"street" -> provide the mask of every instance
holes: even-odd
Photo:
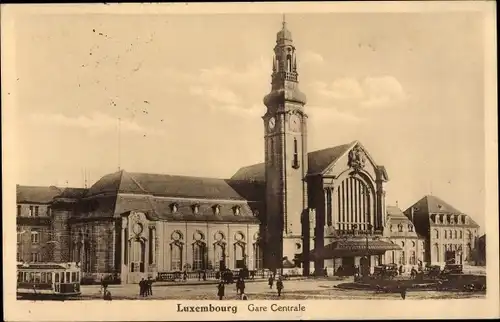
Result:
[[[329,299],[401,299],[400,294],[396,293],[382,294],[377,294],[373,291],[361,290],[346,290],[333,287],[346,281],[314,280],[294,280],[290,281],[285,281],[282,296],[278,297],[275,286],[271,290],[266,281],[250,282],[246,284],[245,292],[248,296],[249,300],[272,300]],[[177,299],[196,300],[214,300],[218,299],[216,295],[217,289],[215,284],[199,285],[179,285],[173,286],[153,285],[153,295],[146,297],[139,296],[139,289],[138,285],[132,284],[126,285],[113,285],[108,288],[111,293],[114,300],[125,299],[132,299],[141,300],[154,299],[179,300]],[[485,298],[485,293],[452,292],[440,291],[416,291],[409,290],[406,296],[407,299],[444,299]],[[82,300],[101,299],[100,286],[82,286]],[[235,300],[239,299],[236,293],[235,284],[226,285],[224,300]]]

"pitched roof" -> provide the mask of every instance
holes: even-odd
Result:
[[[326,169],[330,164],[334,162],[338,159],[352,146],[353,142],[337,146],[315,151],[308,153],[308,174],[315,174],[320,173]]]
[[[157,196],[185,198],[216,199],[231,200],[263,200],[264,188],[262,184],[245,181],[226,179],[172,175],[143,173],[130,173],[123,170],[118,172],[104,176],[90,188],[88,196],[109,193],[115,194],[120,193],[141,194]]]
[[[257,181],[264,182],[265,180],[265,163],[260,163],[252,165],[243,167],[238,170],[231,178],[233,180],[238,180]]]
[[[409,208],[414,207],[417,212],[429,214],[430,213],[441,213],[458,214],[462,214],[462,212],[458,210],[446,202],[439,198],[435,196],[430,195],[426,195]]]
[[[342,156],[356,141],[350,143],[314,151],[308,153],[308,174],[314,174],[320,173],[323,171],[333,162]],[[240,168],[230,179],[265,182],[265,163],[259,163],[257,164],[251,165]]]
[[[17,203],[50,203],[54,197],[58,196],[62,192],[60,188],[53,186],[48,187],[38,186],[28,186],[16,185],[16,191]]]
[[[17,185],[17,203],[45,203],[47,204],[52,202],[54,198],[66,198],[77,199],[83,197],[86,193],[88,189],[84,188],[63,188],[52,186],[47,187],[41,186],[27,186]]]
[[[387,205],[386,207],[387,215],[393,217],[402,217],[407,218],[403,213],[399,207],[395,206]]]

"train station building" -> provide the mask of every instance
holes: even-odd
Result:
[[[277,34],[273,57],[271,90],[264,100],[267,111],[262,117],[265,142],[265,160],[259,164],[244,166],[228,179],[209,178],[128,172],[123,170],[103,176],[90,189],[17,186],[18,261],[76,261],[81,263],[83,275],[98,279],[103,275],[116,274],[124,284],[136,282],[145,276],[155,276],[160,273],[186,271],[191,272],[246,268],[253,270],[290,268],[300,274],[331,273],[361,265],[369,267],[390,262],[408,266],[431,261],[440,262],[443,258],[444,239],[438,245],[438,255],[433,255],[436,238],[442,239],[451,220],[472,220],[464,214],[452,215],[418,203],[414,206],[430,214],[432,230],[439,225],[439,237],[427,236],[420,212],[404,213],[396,207],[386,207],[385,185],[390,178],[386,170],[357,140],[337,146],[311,152],[307,150],[308,118],[305,107],[306,96],[299,88],[297,56],[291,33],[285,23]],[[450,228],[456,242],[459,235]],[[462,230],[462,238],[468,238],[466,232]],[[446,209],[453,208],[441,202]]]

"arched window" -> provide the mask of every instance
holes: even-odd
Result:
[[[415,251],[411,251],[410,260],[410,264],[412,265],[416,265],[416,255]]]
[[[182,269],[182,244],[180,243],[175,242],[171,244],[171,270],[174,271],[181,271]]]
[[[405,265],[406,263],[405,256],[405,252],[403,251],[401,251],[399,260],[399,264],[401,265]]]
[[[439,237],[439,232],[436,228],[436,230],[434,230],[434,234],[436,239],[440,238]]]
[[[459,231],[459,238],[462,239],[463,237],[463,232],[461,231]]]
[[[217,243],[215,244],[214,245],[214,261],[215,265],[214,269],[217,271],[225,269],[226,265],[226,261],[225,246],[223,243]]]
[[[263,261],[262,250],[260,245],[257,241],[253,246],[254,253],[255,269],[263,269]]]
[[[447,239],[448,238],[448,234],[446,229],[444,232],[444,238]]]
[[[436,244],[434,244],[433,249],[434,247],[433,251],[435,254],[436,263],[437,262],[441,261],[440,260],[440,253],[439,246],[436,242]]]
[[[287,56],[287,71],[289,72],[293,71],[292,70],[291,56],[289,53]]]
[[[458,237],[457,233],[458,234],[457,230],[456,229],[454,232],[454,238],[457,239]]]
[[[245,251],[244,244],[240,243],[236,243],[235,245],[234,243],[234,252],[235,264],[235,268],[240,269],[238,268],[243,268],[246,266],[245,257]]]
[[[193,244],[193,270],[203,270],[205,267],[204,263],[205,251],[205,244],[201,242],[197,242]]]

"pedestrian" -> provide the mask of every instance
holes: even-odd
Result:
[[[103,298],[104,300],[111,301],[112,299],[111,292],[107,290],[104,293]]]
[[[225,287],[223,282],[220,282],[217,287],[218,292],[217,293],[217,294],[219,298],[219,300],[222,300],[225,294]]]
[[[271,289],[272,289],[274,281],[274,280],[273,276],[270,276],[268,280],[268,284],[270,288]]]
[[[148,277],[147,284],[147,295],[153,295],[152,288],[153,281],[151,277]]]
[[[143,277],[139,283],[140,295],[141,296],[145,297],[145,281]]]
[[[215,277],[218,281],[221,277],[221,275],[220,271],[217,271],[215,275]]]
[[[198,279],[200,282],[201,278],[201,271],[199,271],[198,274]]]
[[[255,277],[255,271],[251,270],[253,271],[250,272],[251,278],[253,281]]]
[[[399,270],[399,275],[402,275],[403,271],[403,267],[404,266],[400,265]]]
[[[202,275],[203,281],[206,281],[207,278],[206,271],[203,271],[203,277]]]
[[[240,286],[240,284],[241,278],[239,277],[235,285],[236,289],[237,296],[239,294]]]
[[[187,271],[184,271],[183,276],[183,281],[186,282],[187,278]]]
[[[278,297],[279,296],[281,296],[282,289],[284,288],[282,279],[280,278],[282,277],[280,277],[277,282]]]
[[[403,300],[405,300],[406,296],[406,289],[405,287],[401,287],[401,289],[400,293]]]
[[[243,278],[241,278],[239,284],[239,289],[241,294],[244,294],[245,287],[245,283]]]

